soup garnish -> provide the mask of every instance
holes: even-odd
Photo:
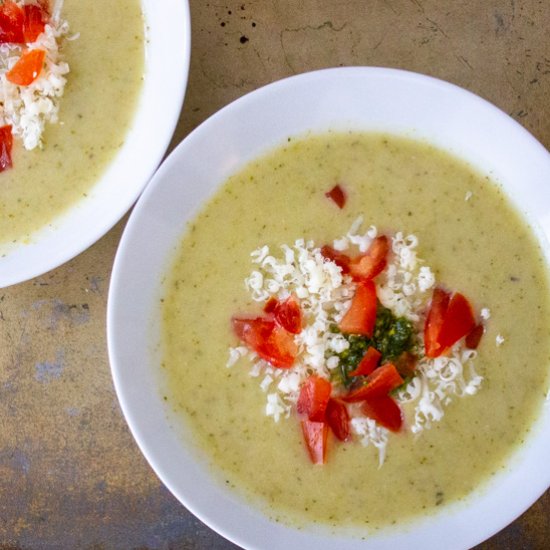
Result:
[[[293,246],[282,245],[283,258],[276,258],[265,245],[251,253],[256,268],[244,282],[253,300],[263,305],[261,314],[252,316],[233,316],[232,323],[234,333],[244,345],[230,349],[229,367],[245,356],[252,362],[251,376],[261,377],[260,386],[267,395],[266,414],[277,420],[295,413],[299,416],[306,448],[313,463],[322,465],[326,460],[330,432],[337,440],[348,441],[355,437],[365,446],[371,444],[378,448],[380,465],[384,462],[388,433],[407,429],[418,434],[443,417],[443,408],[454,398],[476,394],[482,381],[473,364],[489,313],[485,307],[477,317],[467,297],[458,292],[451,292],[436,284],[434,273],[416,254],[418,239],[413,235],[381,235],[373,225],[363,234],[359,231],[363,221],[360,217],[347,234],[329,245],[319,247],[312,241],[297,240]],[[339,192],[326,194],[340,207],[340,198],[345,196],[339,185]]]
[[[62,60],[59,49],[62,40],[68,36],[69,26],[60,16],[63,2],[56,0],[51,12],[47,0],[33,2],[15,1],[7,0],[0,7],[0,121],[2,125],[0,135],[0,172],[12,166],[11,153],[13,135],[20,139],[27,150],[31,150],[42,144],[42,136],[46,123],[54,123],[58,122],[59,100],[63,95],[66,82],[65,76],[69,71],[69,65]]]

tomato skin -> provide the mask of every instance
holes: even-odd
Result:
[[[392,363],[387,363],[374,370],[372,374],[367,377],[366,384],[342,397],[343,400],[350,403],[363,401],[367,399],[374,398],[387,395],[389,392],[403,384],[403,380],[396,368]]]
[[[5,125],[0,128],[0,172],[1,172],[12,167],[12,160],[11,153],[13,144],[12,125]]]
[[[233,329],[238,338],[263,359],[275,367],[287,369],[293,366],[297,353],[297,348],[293,336],[284,329],[276,325],[275,321],[271,319],[261,317],[255,318],[238,318],[234,317],[232,320]]]
[[[350,437],[351,433],[350,428],[350,420],[346,405],[341,400],[337,399],[331,398],[327,404],[326,413],[326,421],[334,434],[340,441],[347,441]]]
[[[350,308],[344,316],[339,325],[340,330],[345,333],[358,334],[365,335],[371,337],[375,326],[377,305],[376,290],[373,280],[359,282],[356,287],[356,292],[352,300]]]
[[[433,294],[429,312],[424,327],[424,338],[425,352],[426,356],[431,358],[439,356],[443,351],[439,342],[439,337],[444,318],[447,311],[450,300],[450,294],[439,287],[435,287]]]
[[[28,86],[37,79],[42,70],[46,53],[45,50],[39,49],[33,49],[23,53],[11,70],[6,73],[6,78],[11,82],[20,86]]]
[[[401,409],[392,397],[385,395],[374,397],[372,397],[364,401],[362,408],[363,413],[374,420],[379,424],[394,432],[400,431],[403,423],[403,414]]]
[[[349,268],[351,274],[354,279],[359,281],[372,279],[381,273],[387,265],[387,255],[389,251],[389,240],[384,234],[374,239],[366,253],[351,260]]]
[[[367,376],[371,374],[376,368],[380,360],[382,354],[377,350],[374,347],[370,346],[364,356],[359,363],[356,369],[349,373],[349,376]]]
[[[328,260],[333,262],[341,268],[343,274],[348,274],[351,260],[347,255],[337,251],[330,246],[326,245],[321,248],[321,252],[322,256]]]
[[[303,436],[305,441],[310,458],[313,464],[324,464],[326,461],[326,455],[328,432],[328,424],[325,422],[313,422],[309,420],[302,420],[301,424]]]
[[[466,337],[465,342],[466,346],[470,349],[476,350],[484,333],[484,328],[483,324],[479,323],[474,327]]]
[[[331,190],[325,193],[325,196],[330,199],[342,210],[345,205],[347,198],[345,192],[339,184],[336,184]]]
[[[332,386],[329,381],[316,375],[310,375],[302,385],[297,403],[297,409],[298,413],[307,415],[308,419],[313,422],[321,422],[325,420],[325,414],[332,390]]]
[[[461,293],[455,293],[450,300],[441,328],[439,336],[439,344],[444,350],[449,348],[455,344],[460,339],[469,334],[476,324],[472,308],[468,300]]]

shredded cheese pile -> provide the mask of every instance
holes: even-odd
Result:
[[[20,138],[26,150],[31,150],[42,144],[42,136],[46,124],[58,122],[59,105],[66,83],[65,75],[69,72],[69,65],[63,61],[59,49],[62,39],[73,39],[77,36],[69,37],[69,24],[60,17],[63,0],[56,0],[50,20],[45,26],[44,32],[40,34],[35,42],[24,45],[10,44],[0,44],[0,125],[11,124],[12,134]],[[24,50],[43,49],[46,53],[44,67],[37,79],[28,86],[19,86],[6,79],[6,73],[13,67]],[[20,7],[29,2],[20,0],[16,2]]]
[[[263,304],[273,297],[283,302],[292,294],[298,297],[304,320],[304,329],[293,338],[299,350],[294,365],[289,369],[275,368],[244,346],[230,348],[227,366],[231,367],[244,357],[251,363],[250,375],[258,378],[261,389],[267,394],[265,413],[277,422],[283,417],[288,418],[298,399],[301,386],[311,373],[331,380],[331,371],[339,366],[339,354],[350,346],[342,335],[331,331],[331,326],[338,324],[349,308],[355,291],[355,284],[349,275],[343,275],[341,268],[324,257],[314,242],[298,239],[293,246],[282,245],[280,256],[273,255],[267,245],[250,253],[255,269],[244,282],[253,300]],[[475,351],[465,348],[465,343],[456,343],[449,356],[433,358],[422,357],[417,364],[417,374],[406,387],[397,393],[396,398],[399,403],[410,403],[414,412],[411,418],[405,418],[410,430],[417,434],[443,418],[445,406],[455,397],[475,395],[483,379],[474,370]],[[388,265],[376,280],[378,300],[398,317],[404,316],[415,324],[418,350],[423,351],[422,329],[435,278],[432,271],[417,255],[418,240],[416,236],[397,233],[392,239]],[[384,462],[389,431],[364,415],[359,405],[350,405],[351,430],[364,446],[373,445],[378,451],[380,465]],[[334,249],[354,253],[365,253],[378,233],[376,227],[371,226],[362,234],[360,230],[364,220],[359,216],[345,236],[333,242]],[[484,308],[482,315],[488,319],[489,311]]]

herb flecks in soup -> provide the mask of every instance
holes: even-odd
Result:
[[[435,284],[433,272],[417,255],[418,238],[414,235],[379,235],[376,227],[371,226],[363,233],[359,232],[363,220],[359,218],[347,234],[335,240],[331,246],[316,247],[312,241],[297,240],[293,246],[283,245],[279,256],[266,245],[250,253],[255,270],[244,280],[251,297],[263,310],[247,317],[237,316],[232,319],[233,330],[244,345],[231,348],[228,366],[232,366],[243,356],[252,364],[250,375],[260,380],[260,387],[267,395],[266,414],[278,422],[280,418],[300,415],[303,435],[312,463],[326,462],[329,431],[338,440],[347,441],[356,436],[364,446],[371,444],[378,448],[380,465],[384,462],[389,431],[398,432],[408,429],[417,434],[443,418],[443,409],[452,399],[477,393],[482,379],[474,370],[473,362],[484,328],[476,319],[469,301],[460,293],[451,294]],[[336,205],[344,207],[343,192],[338,185]],[[409,413],[405,415],[401,405],[410,402]],[[333,191],[328,196],[334,200]]]
[[[31,46],[46,51],[42,71],[29,86],[17,86],[7,81],[5,73],[1,78],[10,94],[8,98],[0,98],[4,103],[3,123],[13,127],[13,168],[0,173],[0,257],[21,244],[31,242],[44,227],[55,227],[56,221],[69,209],[93,193],[94,186],[123,145],[133,117],[142,85],[144,69],[144,22],[139,0],[65,0],[46,3],[28,2],[32,5],[47,5],[49,16],[42,32]],[[15,64],[19,57],[18,48],[5,44],[0,47],[0,56]],[[9,111],[16,114],[8,120],[5,114]],[[70,32],[65,22],[70,22]]]
[[[162,310],[164,394],[180,423],[187,446],[211,466],[214,477],[278,520],[302,525],[317,522],[337,528],[359,526],[369,529],[407,520],[463,498],[480,488],[506,465],[513,451],[524,441],[548,393],[550,354],[550,294],[546,261],[530,228],[509,203],[498,186],[454,157],[422,143],[391,136],[330,133],[289,142],[234,173],[191,222],[164,283]],[[415,403],[398,402],[408,423],[398,434],[388,430],[384,466],[379,468],[379,450],[371,444],[339,444],[334,436],[324,466],[312,466],[300,422],[266,416],[266,394],[257,387],[263,378],[250,377],[245,358],[226,369],[227,350],[238,342],[229,321],[232,316],[266,315],[242,283],[252,270],[250,252],[267,245],[276,257],[285,259],[280,244],[293,245],[298,238],[334,248],[334,237],[347,234],[359,215],[393,243],[397,231],[417,237],[416,254],[427,261],[436,282],[422,296],[428,310],[437,283],[461,293],[474,305],[475,321],[484,323],[486,329],[476,350],[475,371],[483,379],[476,395],[444,404],[444,417],[417,436],[412,432]],[[356,356],[365,356],[363,336],[341,333]],[[342,210],[324,194],[339,182],[347,197]],[[390,325],[407,316],[391,307],[386,320]],[[474,379],[467,364],[462,376],[468,385]],[[363,254],[350,248],[339,252],[351,258]],[[434,362],[452,360],[452,354],[429,359]],[[337,271],[332,262],[322,260],[324,268]],[[368,227],[350,232],[361,237]],[[306,311],[296,297],[305,324]],[[335,353],[342,365],[345,351]],[[380,324],[385,315],[376,313]]]

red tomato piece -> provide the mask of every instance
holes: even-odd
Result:
[[[11,153],[13,144],[12,127],[11,125],[5,125],[0,128],[0,172],[12,167],[12,162]]]
[[[0,43],[24,43],[24,36],[23,29],[25,18],[25,12],[14,2],[10,0],[6,0],[0,7]]]
[[[372,374],[368,376],[366,384],[344,396],[342,399],[347,402],[359,402],[368,399],[387,395],[389,392],[403,384],[403,380],[396,368],[392,363],[387,363],[374,370]]]
[[[461,293],[455,293],[450,300],[439,335],[438,341],[443,350],[448,349],[459,340],[470,333],[475,328],[476,324],[472,308],[468,300]]]
[[[325,193],[325,196],[330,199],[341,209],[345,206],[347,196],[341,186],[337,184],[329,191]]]
[[[24,14],[23,35],[24,42],[28,43],[35,42],[39,35],[44,31],[45,25],[49,18],[47,2],[40,2],[39,5],[32,4],[28,4],[23,7]]]
[[[342,269],[342,273],[345,274],[349,273],[349,270],[351,259],[346,255],[337,251],[333,248],[327,245],[326,245],[321,248],[321,253],[323,257],[333,262]]]
[[[302,420],[301,425],[304,438],[310,458],[313,464],[324,464],[326,460],[326,453],[328,433],[328,424],[324,422],[314,422],[307,420]]]
[[[321,422],[325,420],[325,413],[330,397],[332,390],[332,386],[329,381],[316,375],[310,375],[302,385],[297,403],[297,409],[298,413],[307,415],[309,420],[315,422]]]
[[[425,352],[427,357],[438,357],[443,351],[439,342],[439,337],[443,323],[444,318],[447,311],[450,299],[450,294],[437,286],[434,290],[429,312],[424,327],[424,338]]]
[[[279,302],[275,308],[274,314],[275,316],[275,321],[284,329],[293,334],[299,334],[302,329],[302,315],[299,303],[295,297],[291,295],[285,302]]]
[[[364,356],[359,363],[356,369],[349,373],[350,376],[366,376],[371,374],[376,368],[380,360],[382,354],[377,350],[374,347],[370,346]]]
[[[374,239],[366,253],[351,260],[349,267],[350,273],[355,280],[367,280],[372,279],[383,271],[387,264],[387,255],[389,251],[389,241],[387,237],[383,235]]]
[[[350,437],[350,420],[346,405],[340,400],[331,398],[328,403],[326,410],[326,421],[336,437],[342,441],[347,441]]]
[[[45,50],[39,49],[33,49],[23,53],[11,70],[6,73],[6,78],[11,82],[20,86],[27,86],[36,80],[42,70],[46,53]]]
[[[466,345],[469,349],[477,349],[477,348],[484,333],[484,328],[483,324],[479,323],[474,327],[466,337],[465,341]]]
[[[356,291],[349,309],[341,321],[339,326],[341,331],[345,333],[360,334],[371,337],[375,326],[377,305],[376,290],[374,283],[370,280],[364,281],[357,284]]]
[[[394,432],[400,431],[403,421],[403,417],[401,409],[397,403],[388,394],[376,397],[367,399],[362,406],[363,413],[374,420],[379,424]]]
[[[270,314],[275,313],[275,311],[279,303],[277,299],[271,296],[264,306],[263,311],[266,313]]]
[[[277,326],[273,320],[260,317],[251,319],[233,318],[232,325],[235,333],[241,341],[258,354],[263,359],[275,367],[282,368],[290,368],[293,364],[297,354],[297,348],[292,335],[282,328]]]

